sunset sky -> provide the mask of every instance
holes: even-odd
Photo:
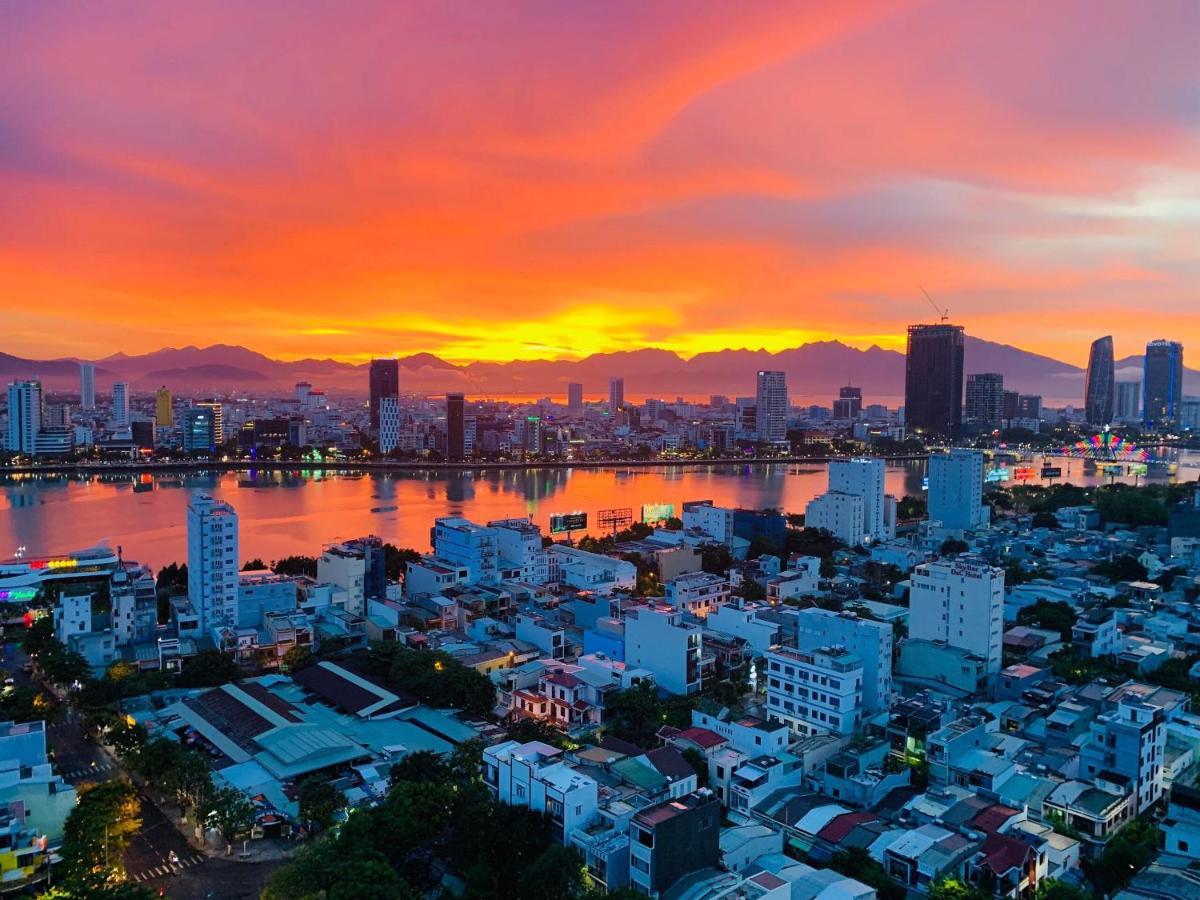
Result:
[[[0,3],[0,351],[29,357],[98,356],[189,344],[240,343],[282,359],[433,352],[455,361],[570,356],[655,345],[687,354],[729,346],[780,349],[818,338],[900,348],[905,324],[933,318],[921,284],[972,334],[1083,363],[1090,339],[1111,332],[1123,357],[1159,336],[1200,344],[1200,2],[1173,2],[696,2],[244,2],[13,2]]]

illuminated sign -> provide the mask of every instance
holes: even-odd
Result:
[[[1030,466],[1019,466],[1015,468],[1014,474],[1014,478],[1019,481],[1031,480],[1037,476],[1037,470]]]
[[[588,522],[587,513],[578,511],[569,513],[556,513],[550,515],[550,532],[554,534],[586,529]]]
[[[673,503],[651,503],[642,505],[641,518],[642,523],[656,523],[675,517],[675,507]]]
[[[1148,474],[1149,468],[1148,463],[1130,463],[1127,468],[1127,473],[1132,476],[1144,476]]]
[[[1041,476],[1044,478],[1057,478],[1062,476],[1062,467],[1046,465],[1041,468]]]
[[[1119,463],[1107,463],[1100,467],[1103,475],[1111,477],[1119,477],[1124,475],[1126,470],[1124,465]]]
[[[600,509],[597,513],[597,524],[599,528],[614,532],[633,525],[633,508]]]
[[[1012,473],[1010,468],[1006,466],[994,466],[987,471],[985,479],[988,483],[994,483],[1006,481],[1012,477]]]
[[[60,559],[38,559],[30,561],[29,566],[32,569],[46,569],[53,570],[72,569],[78,567],[78,561],[70,558],[62,558]]]
[[[7,590],[0,590],[0,601],[9,601],[13,602],[22,601],[28,601],[36,598],[38,591],[34,588],[16,588]]]

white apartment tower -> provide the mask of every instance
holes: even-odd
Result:
[[[990,518],[990,509],[982,503],[984,476],[984,456],[982,451],[963,448],[955,448],[946,453],[931,454],[928,463],[928,514],[931,522],[940,522],[944,528],[967,530],[986,526]]]
[[[810,650],[799,651],[787,649],[774,650],[766,653],[767,673],[767,693],[766,710],[771,721],[786,724],[797,734],[852,734],[859,729],[862,719],[862,661],[858,655],[840,646],[829,646]]]
[[[130,425],[130,390],[128,382],[114,382],[112,389],[112,421],[115,426],[124,427]]]
[[[386,454],[392,452],[400,445],[401,427],[401,415],[398,397],[390,396],[384,396],[379,399],[379,448],[381,453]]]
[[[884,492],[886,464],[880,459],[858,458],[849,460],[833,460],[828,465],[829,491],[810,502],[806,511],[806,526],[826,529],[851,546],[892,540],[895,535],[896,504],[894,498]],[[859,523],[859,503],[850,498],[861,498],[861,527]]]
[[[233,507],[208,495],[196,494],[191,499],[188,509],[188,594],[202,631],[238,624],[239,554],[238,535],[238,516]]]
[[[36,452],[37,439],[42,426],[43,399],[41,382],[36,380],[26,380],[12,383],[8,386],[7,396],[8,402],[8,450],[13,453],[32,454]]]
[[[1005,577],[1003,569],[975,562],[960,560],[940,560],[916,566],[911,577],[909,631],[912,639],[941,642],[985,659],[987,672],[993,677],[999,673],[1001,666],[1004,592]]]
[[[81,408],[85,411],[91,411],[95,409],[95,366],[90,363],[80,363],[80,388]]]
[[[756,411],[757,432],[759,441],[774,444],[787,444],[788,397],[786,377],[784,371],[762,370],[757,372]]]
[[[843,646],[862,660],[862,706],[864,714],[871,715],[889,709],[892,694],[893,658],[893,629],[891,624],[863,618],[849,612],[836,612],[815,608],[784,611],[794,617],[797,649],[808,652],[827,646]]]

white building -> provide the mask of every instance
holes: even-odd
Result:
[[[364,553],[344,545],[333,545],[325,549],[318,561],[317,579],[318,583],[334,585],[344,591],[346,596],[345,609],[355,615],[366,616],[366,559]]]
[[[38,436],[42,426],[43,398],[41,382],[36,380],[12,382],[8,387],[7,393],[8,405],[8,440],[7,447],[10,452],[31,455],[36,453]]]
[[[562,844],[569,844],[573,833],[586,827],[596,818],[598,803],[598,785],[595,780],[564,763],[559,749],[540,742],[519,743],[515,741],[508,741],[484,749],[483,755],[483,779],[493,797],[501,803],[524,807],[547,815],[552,823],[555,836]]]
[[[382,454],[387,454],[397,449],[401,443],[401,411],[398,397],[390,396],[384,396],[379,399],[379,449]]]
[[[682,612],[662,607],[641,606],[628,609],[625,620],[625,661],[628,665],[643,668],[652,672],[656,683],[670,692],[681,695],[699,692],[702,685],[701,665],[702,633],[700,626],[683,623]]]
[[[95,366],[90,363],[80,363],[80,386],[81,408],[85,411],[93,411],[95,407]]]
[[[549,561],[547,551],[543,546],[541,528],[527,519],[513,518],[488,522],[488,527],[494,531],[500,560],[501,578],[522,581],[534,584],[545,584],[549,579]]]
[[[784,610],[785,614],[794,624],[796,645],[799,650],[810,651],[829,646],[845,647],[861,659],[863,668],[862,681],[862,709],[868,715],[889,709],[892,691],[893,627],[888,623],[862,618],[852,613],[828,611],[815,608]]]
[[[130,423],[130,391],[128,382],[114,382],[111,395],[112,407],[111,420],[116,427],[127,427]]]
[[[579,590],[588,590],[603,594],[619,588],[635,588],[637,571],[633,563],[561,544],[554,544],[548,550],[549,574],[550,582],[564,584]]]
[[[203,494],[196,494],[191,499],[188,509],[188,596],[199,619],[199,628],[203,632],[222,627],[235,627],[238,623],[239,553],[237,512],[228,504]]]
[[[931,522],[940,522],[944,528],[966,530],[988,526],[991,509],[982,503],[984,476],[984,456],[982,451],[963,448],[955,448],[946,453],[931,454],[928,463],[928,515]]]
[[[774,444],[787,444],[788,393],[785,373],[781,371],[761,370],[757,372],[756,411],[756,422],[759,441]]]
[[[734,510],[717,506],[707,503],[687,503],[684,507],[681,519],[686,531],[698,530],[713,540],[730,546],[734,537]]]
[[[771,647],[781,643],[781,629],[779,624],[767,618],[760,617],[759,613],[771,611],[771,607],[764,604],[748,603],[739,597],[711,612],[705,621],[705,629],[729,636],[741,638],[747,641],[755,657],[762,657]]]
[[[916,566],[911,577],[909,633],[913,639],[943,642],[950,646],[965,650],[986,660],[989,677],[997,676],[1001,667],[1004,592],[1004,569],[964,560],[940,560]]]
[[[706,618],[729,601],[730,587],[729,582],[720,576],[705,572],[694,572],[681,575],[666,582],[664,586],[665,592],[664,601],[673,608],[683,611],[702,619]]]
[[[864,543],[866,531],[864,498],[856,494],[828,491],[812,499],[807,505],[805,511],[805,527],[825,530],[847,545],[854,546]]]
[[[821,560],[817,557],[800,557],[791,561],[788,569],[768,578],[766,585],[767,598],[775,603],[788,599],[793,599],[816,593],[819,588]]]
[[[436,559],[467,570],[467,584],[495,584],[498,578],[499,566],[499,557],[496,532],[491,528],[482,526],[460,517],[443,517],[435,520],[433,532],[433,545]]]
[[[853,734],[860,727],[862,719],[862,690],[863,672],[862,659],[844,647],[831,646],[809,651],[782,649],[767,653],[767,692],[766,709],[770,720],[786,724],[800,735],[831,733],[840,735]]]
[[[828,487],[830,493],[856,495],[863,498],[863,533],[859,539],[847,542],[853,545],[889,541],[895,537],[895,499],[885,492],[886,463],[881,459],[857,458],[849,460],[832,460],[828,466]]]

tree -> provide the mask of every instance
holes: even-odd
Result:
[[[941,545],[939,552],[939,556],[954,556],[969,551],[969,545],[964,541],[952,538],[944,541]]]
[[[436,751],[420,750],[408,754],[392,767],[389,776],[390,785],[394,785],[401,782],[428,783],[440,783],[450,780],[452,773],[450,768]]]
[[[688,747],[682,751],[682,755],[697,774],[697,781],[698,787],[707,787],[709,783],[709,770],[707,758],[698,750],[693,747]]]
[[[520,876],[517,895],[525,900],[559,900],[577,896],[583,888],[582,860],[578,852],[572,848],[555,843],[547,847]]]
[[[855,879],[875,889],[880,900],[904,900],[905,892],[904,888],[890,878],[881,864],[872,858],[865,848],[854,847],[835,852],[830,862],[830,867],[841,874]]]
[[[1059,526],[1058,520],[1053,513],[1042,511],[1034,514],[1031,524],[1032,528],[1044,528],[1052,530],[1057,530]]]
[[[643,682],[636,686],[616,693],[606,702],[606,714],[609,732],[641,747],[650,746],[656,739],[657,732],[664,723],[664,705],[660,699],[655,685],[649,682]]]
[[[1061,601],[1048,601],[1040,599],[1033,604],[1018,611],[1017,622],[1024,625],[1034,625],[1038,627],[1059,632],[1061,640],[1070,641],[1074,624],[1077,617],[1073,609],[1068,603]]]
[[[318,566],[316,557],[296,555],[281,558],[272,564],[272,571],[277,574],[293,577],[300,576],[317,577]]]
[[[77,804],[65,820],[62,855],[68,878],[86,879],[89,873],[121,875],[124,871],[124,851],[141,826],[140,803],[136,790],[129,783],[119,780],[112,780],[88,787],[80,785]]]
[[[1151,823],[1135,819],[1127,824],[1111,838],[1098,858],[1083,862],[1084,872],[1099,893],[1110,896],[1124,888],[1134,876],[1152,860],[1158,851],[1158,828]]]
[[[723,544],[706,544],[701,546],[701,566],[703,571],[715,575],[725,576],[734,561],[729,548]]]
[[[196,750],[181,748],[176,756],[170,769],[165,773],[164,782],[168,790],[174,794],[179,805],[186,809],[191,808],[199,812],[205,808],[213,790],[209,760],[206,755]]]
[[[215,687],[239,680],[240,673],[232,657],[217,650],[202,650],[185,663],[177,679],[178,687]]]
[[[346,804],[344,795],[325,778],[319,775],[312,775],[300,785],[298,799],[300,816],[302,820],[319,829],[327,829],[334,823],[337,812]]]
[[[929,895],[930,900],[991,900],[991,896],[976,886],[957,878],[944,876],[936,881],[930,886]]]
[[[43,615],[34,619],[28,627],[22,640],[22,651],[31,658],[37,658],[43,653],[57,646],[61,646],[55,638],[53,620],[49,615]]]
[[[254,823],[254,805],[242,792],[230,787],[222,787],[214,790],[207,804],[208,816],[213,822],[227,844],[231,844],[241,834],[249,830]]]
[[[420,562],[423,557],[418,551],[410,548],[399,548],[389,543],[384,543],[383,548],[385,559],[386,579],[393,582],[401,581],[406,571],[408,562]]]
[[[253,571],[264,570],[268,568],[265,562],[260,558],[256,557],[244,563],[241,571]]]
[[[1100,562],[1093,566],[1092,572],[1106,577],[1112,582],[1145,580],[1148,573],[1146,568],[1139,562],[1137,558],[1129,554],[1121,554],[1110,560]]]
[[[24,686],[14,688],[0,696],[0,719],[20,723],[43,720],[51,722],[58,718],[59,708],[50,696],[31,687]]]
[[[1090,892],[1066,882],[1051,878],[1046,879],[1039,883],[1035,896],[1036,900],[1093,900],[1094,895]]]
[[[302,670],[313,664],[316,660],[312,650],[307,646],[297,644],[289,649],[282,658],[282,667],[288,673],[294,673]]]

